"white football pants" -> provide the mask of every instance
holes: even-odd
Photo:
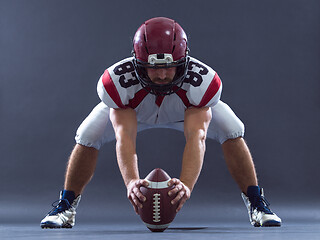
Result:
[[[75,139],[77,143],[89,147],[93,147],[99,150],[102,145],[115,139],[115,135],[112,124],[109,118],[109,109],[105,104],[101,102],[91,112],[78,128]],[[244,125],[240,119],[235,114],[228,105],[221,101],[220,101],[212,108],[212,119],[209,126],[207,134],[207,138],[213,139],[221,143],[225,142],[226,140],[244,136]],[[138,122],[138,132],[148,129],[155,128],[168,128],[178,130],[183,132],[184,127],[183,125],[183,121],[179,122],[164,124],[156,124],[152,125]]]

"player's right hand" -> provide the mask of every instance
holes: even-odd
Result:
[[[127,196],[129,200],[133,206],[136,213],[136,214],[140,214],[138,212],[138,207],[141,208],[143,207],[142,203],[146,201],[146,197],[144,196],[140,190],[140,187],[143,186],[147,187],[149,184],[146,180],[142,179],[133,179],[135,180],[131,180],[127,186]]]

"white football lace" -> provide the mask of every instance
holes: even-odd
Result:
[[[155,193],[154,195],[153,193],[153,222],[160,222],[160,195],[159,193]]]

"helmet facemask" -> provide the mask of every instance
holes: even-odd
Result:
[[[148,58],[148,62],[144,62],[136,58],[134,53],[134,58],[133,63],[135,70],[136,76],[142,85],[149,93],[162,96],[169,95],[177,91],[182,87],[183,81],[185,79],[187,72],[187,68],[189,60],[189,57],[187,56],[177,61],[173,61],[171,54],[151,54]],[[159,84],[152,82],[147,73],[147,68],[159,69],[162,68],[171,68],[176,66],[176,72],[174,77],[170,83],[163,84]]]

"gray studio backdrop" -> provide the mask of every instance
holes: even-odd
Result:
[[[58,191],[62,189],[67,158],[73,147],[75,130],[99,100],[96,91],[96,84],[100,76],[107,67],[130,54],[132,37],[142,22],[154,16],[164,16],[176,19],[188,33],[191,55],[211,66],[219,73],[224,85],[222,100],[229,104],[246,125],[246,140],[253,154],[261,185],[266,189],[268,198],[273,205],[299,202],[303,200],[309,202],[318,201],[320,196],[319,185],[320,150],[319,146],[320,122],[319,66],[320,60],[320,5],[318,0],[280,0],[262,1],[246,0],[208,1],[163,0],[159,1],[141,0],[129,1],[77,0],[0,0],[0,148],[1,152],[0,171],[1,202],[13,208],[22,203],[29,203],[38,206],[39,218],[50,209],[50,203],[58,198]],[[228,173],[219,144],[208,139],[204,167],[189,204],[208,204],[219,202],[242,205],[238,188]],[[179,176],[184,140],[183,134],[175,131],[158,129],[144,132],[138,136],[138,150],[141,178],[155,167],[162,167],[173,177]],[[85,192],[82,204],[92,207],[93,203],[109,203],[114,202],[127,207],[126,192],[116,163],[115,152],[115,141],[102,147],[95,176]]]

